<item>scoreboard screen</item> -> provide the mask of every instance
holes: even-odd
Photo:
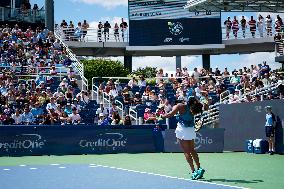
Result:
[[[172,45],[190,45],[213,44],[222,44],[221,21],[221,14],[216,12],[212,13],[210,11],[204,12],[190,12],[183,7],[187,4],[187,0],[129,0],[130,40],[130,46],[149,46]]]

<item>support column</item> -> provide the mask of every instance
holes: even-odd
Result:
[[[203,68],[207,70],[211,69],[210,68],[210,54],[202,54],[202,58]]]
[[[128,55],[124,56],[124,67],[129,70],[130,74],[132,71],[132,56],[126,56]]]
[[[181,64],[181,56],[176,56],[176,70],[177,68],[181,69],[182,65]]]
[[[54,0],[45,0],[45,26],[49,29],[47,30],[54,31]]]

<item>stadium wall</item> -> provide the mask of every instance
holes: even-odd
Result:
[[[265,132],[265,106],[272,106],[273,111],[277,118],[276,135],[275,139],[276,141],[276,151],[279,153],[284,153],[284,138],[283,134],[284,120],[284,100],[269,100],[271,101],[266,101],[250,103],[233,104],[225,105],[220,105],[220,127],[225,129],[224,142],[224,151],[245,151],[245,141],[249,139],[266,139]]]

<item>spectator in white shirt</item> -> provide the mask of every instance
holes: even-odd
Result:
[[[112,99],[116,97],[117,95],[118,97],[118,92],[115,87],[115,85],[113,85],[112,84],[111,89],[109,93],[109,95],[110,95]]]
[[[47,104],[46,109],[48,111],[51,109],[53,109],[55,112],[57,108],[55,101],[55,97],[51,97],[50,99],[50,103]]]
[[[98,115],[102,113],[103,113],[103,116],[107,117],[108,115],[108,111],[103,105],[103,103],[100,103],[100,107],[97,109],[96,114]]]
[[[146,87],[146,81],[144,77],[145,76],[141,76],[139,77],[140,79],[138,83],[138,86],[141,87]]]
[[[137,86],[137,82],[135,77],[134,77],[128,82],[128,86],[132,88],[133,86]]]
[[[194,78],[196,81],[197,82],[199,82],[200,74],[197,69],[198,68],[194,68],[194,70],[193,74],[192,74]]]
[[[72,108],[72,114],[69,115],[70,122],[75,125],[80,124],[81,120],[81,118],[79,114],[77,114],[77,109],[76,108]]]
[[[16,109],[15,114],[12,115],[12,119],[14,119],[16,125],[18,125],[22,124],[23,120],[22,119],[22,115],[20,114],[20,110],[18,109]]]

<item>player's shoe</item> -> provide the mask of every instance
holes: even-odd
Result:
[[[203,176],[205,172],[206,171],[202,168],[200,168],[196,171],[198,175],[196,179],[200,179],[204,177]]]
[[[191,179],[193,180],[197,180],[198,174],[196,170],[193,172],[192,171]]]

